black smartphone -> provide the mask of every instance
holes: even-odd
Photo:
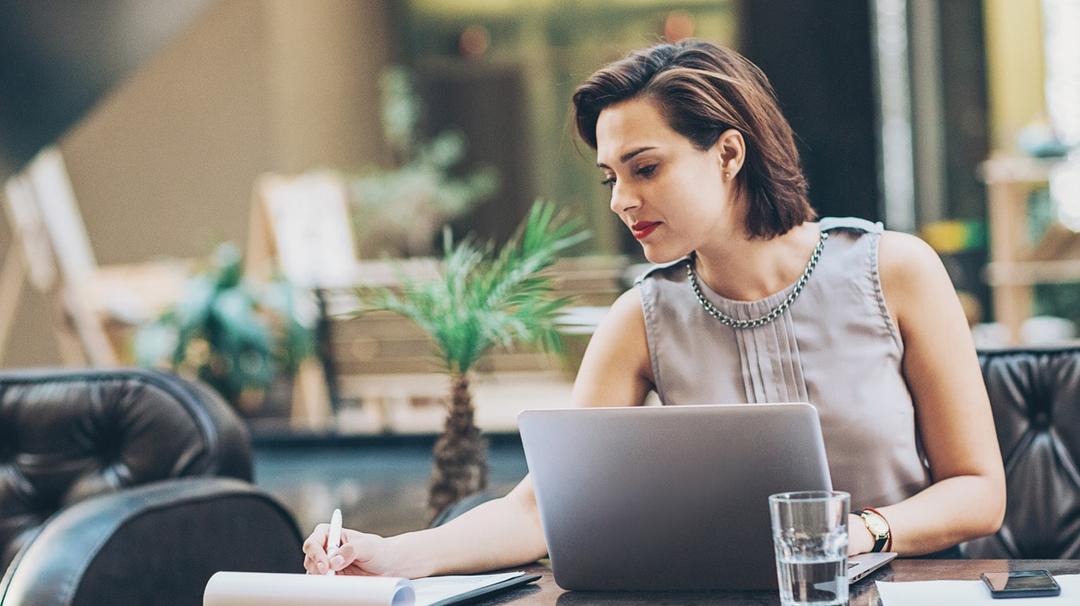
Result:
[[[1060,587],[1051,574],[1046,570],[1026,570],[1020,571],[982,573],[981,578],[989,589],[993,598],[1010,598],[1056,596],[1060,595]]]

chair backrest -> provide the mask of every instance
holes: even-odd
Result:
[[[1080,558],[1080,346],[1049,349],[1009,349],[980,352],[979,359],[990,398],[1006,472],[1007,490],[1007,507],[1003,526],[997,534],[965,544],[965,556],[975,558]]]
[[[61,152],[56,148],[46,148],[31,161],[20,177],[33,194],[28,198],[36,204],[34,209],[48,241],[48,246],[59,270],[66,283],[80,285],[92,277],[97,267],[96,261]]]
[[[27,264],[27,275],[32,285],[40,292],[49,292],[56,280],[55,261],[52,252],[47,231],[37,204],[33,186],[24,174],[11,176],[4,184],[4,206],[13,237],[13,245],[22,247],[21,253]],[[15,252],[9,250],[6,254],[10,255]]]
[[[264,174],[256,180],[254,188],[246,260],[248,274],[265,274],[275,270],[280,272],[294,285],[305,288],[353,288],[357,282],[359,273],[345,181],[339,176],[329,171],[317,171],[294,176]]]
[[[201,605],[205,586],[214,573],[221,570],[259,572],[302,573],[302,537],[290,513],[275,498],[251,484],[234,479],[202,477],[167,480],[95,497],[68,507],[51,518],[34,539],[20,551],[6,571],[0,570],[0,602],[6,605],[65,606],[96,606],[104,604]]]
[[[250,481],[252,473],[250,440],[245,426],[220,397],[204,386],[159,371],[135,370],[37,370],[0,372],[0,570],[4,569],[21,546],[26,543],[49,517],[62,509],[93,496],[165,479],[193,476],[226,476]]]
[[[85,290],[95,277],[98,267],[61,152],[58,148],[50,147],[40,152],[21,173],[7,180],[4,189],[7,209],[16,243],[21,246],[31,284],[54,300],[50,307],[54,329],[60,342],[60,354],[65,363],[73,365],[117,366],[117,353],[110,343],[101,320],[89,304]],[[0,329],[5,323],[5,317],[12,313],[10,304],[0,309]],[[5,344],[0,340],[0,353]]]

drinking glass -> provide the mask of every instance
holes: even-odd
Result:
[[[848,534],[847,524],[850,507],[850,494],[838,491],[805,491],[774,494],[769,497],[769,503],[781,604],[785,606],[825,606],[847,604],[848,598],[847,562]]]

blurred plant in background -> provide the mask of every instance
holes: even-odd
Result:
[[[460,216],[494,193],[498,186],[498,177],[493,167],[485,166],[470,174],[455,177],[451,171],[464,158],[467,138],[458,130],[445,130],[426,142],[418,138],[417,127],[423,110],[409,72],[401,66],[389,68],[380,79],[381,121],[385,139],[392,152],[394,167],[371,167],[349,180],[355,228],[362,253],[366,255],[385,253],[397,256],[430,256],[436,231],[448,221]]]
[[[205,271],[194,276],[186,285],[181,299],[157,319],[141,327],[135,335],[134,352],[138,364],[145,367],[166,367],[178,372],[194,375],[211,386],[242,412],[252,415],[263,405],[267,391],[276,379],[294,374],[301,361],[315,351],[312,328],[314,310],[307,310],[288,282],[280,278],[264,283],[255,283],[244,279],[241,253],[233,243],[224,243],[215,248]]]
[[[1047,316],[1061,318],[1071,321],[1076,326],[1080,326],[1080,284],[1072,283],[1045,283],[1033,285],[1033,314],[1037,316]],[[1058,223],[1060,212],[1048,188],[1035,188],[1028,196],[1027,204],[1028,226],[1027,237],[1029,242],[1040,243],[1050,230],[1063,229]]]
[[[543,273],[555,263],[560,253],[590,237],[578,222],[556,213],[554,205],[537,202],[513,238],[496,251],[492,243],[480,245],[469,237],[454,245],[447,227],[444,231],[443,264],[438,278],[423,283],[401,275],[401,293],[383,287],[359,292],[368,310],[387,310],[412,320],[435,340],[435,353],[450,378],[449,407],[444,432],[435,445],[433,473],[429,490],[429,513],[433,516],[460,499],[487,487],[486,449],[476,426],[468,371],[493,347],[524,343],[559,352],[562,346],[556,324],[561,312],[571,301],[569,297],[555,297],[552,276]]]

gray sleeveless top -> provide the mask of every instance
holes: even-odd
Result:
[[[855,218],[827,218],[820,221],[821,229],[829,232],[820,260],[804,289],[786,313],[765,326],[738,330],[723,325],[704,311],[687,281],[686,259],[652,269],[637,281],[643,305],[649,353],[658,394],[663,404],[809,402],[818,409],[834,488],[850,492],[852,510],[893,504],[913,495],[931,484],[916,426],[912,399],[901,370],[903,343],[886,310],[878,273],[877,254],[882,225]],[[703,293],[719,311],[737,319],[751,319],[766,314],[788,295],[795,284],[762,300],[747,302],[726,299],[698,280]]]

